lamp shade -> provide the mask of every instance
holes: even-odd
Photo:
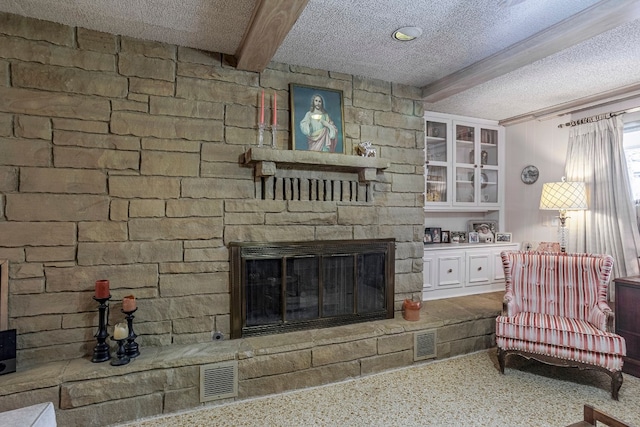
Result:
[[[539,208],[542,210],[583,210],[587,209],[586,191],[584,182],[566,182],[564,181],[560,182],[544,183],[541,196]]]

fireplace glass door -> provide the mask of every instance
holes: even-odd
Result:
[[[381,244],[376,239],[377,245],[369,246],[362,243],[337,244],[333,242],[294,245],[281,251],[273,247],[252,249],[232,247],[232,268],[238,274],[232,274],[232,303],[241,305],[232,308],[232,338],[244,336],[313,328],[362,321],[373,318],[387,318],[393,316],[393,245],[388,242]]]

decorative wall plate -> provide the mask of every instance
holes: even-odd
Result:
[[[481,188],[485,188],[486,187],[489,180],[487,175],[483,172],[482,174],[481,172]],[[471,175],[471,181],[473,184],[475,177],[474,175]]]
[[[521,173],[521,180],[526,184],[532,184],[536,182],[539,176],[539,172],[538,168],[532,165],[529,165],[524,167]]]

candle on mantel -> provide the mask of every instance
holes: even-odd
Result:
[[[109,282],[108,280],[97,280],[95,284],[95,298],[98,299],[103,299],[108,298],[110,297]]]
[[[135,297],[134,295],[128,295],[123,298],[122,309],[125,312],[133,312],[137,307]]]
[[[116,340],[123,340],[127,338],[128,336],[128,327],[126,323],[118,323],[114,326],[114,330],[113,337]]]
[[[264,123],[264,90],[262,90],[261,97],[260,116],[260,125],[263,125]]]
[[[273,102],[273,125],[275,126],[277,123],[277,96],[275,92],[274,91]]]

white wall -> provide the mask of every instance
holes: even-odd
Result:
[[[513,242],[523,242],[558,241],[556,221],[557,211],[539,211],[539,202],[543,183],[547,182],[560,181],[563,175],[569,132],[569,127],[558,128],[558,125],[567,122],[567,118],[561,117],[542,121],[533,120],[528,122],[506,127],[505,210],[505,222],[504,231],[513,233]],[[534,165],[539,169],[540,175],[538,180],[534,184],[528,185],[522,182],[520,177],[522,169],[528,165]]]

